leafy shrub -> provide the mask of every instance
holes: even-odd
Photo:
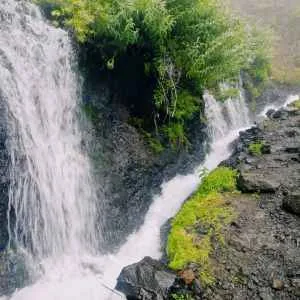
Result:
[[[217,87],[220,82],[237,80],[241,69],[251,69],[250,65],[256,67],[255,76],[258,80],[264,79],[266,74],[264,56],[256,56],[263,51],[257,51],[259,43],[255,42],[250,31],[237,19],[230,15],[219,0],[86,0],[35,0],[43,6],[52,7],[52,16],[57,24],[70,28],[80,43],[89,45],[101,58],[104,67],[113,71],[120,61],[130,53],[131,57],[139,57],[143,58],[144,76],[155,79],[153,91],[153,106],[156,110],[156,123],[165,125],[171,129],[164,130],[173,144],[179,144],[178,141],[185,142],[182,131],[185,127],[185,122],[192,117],[194,113],[200,109],[200,100],[205,89],[211,89]],[[175,141],[174,134],[178,134]],[[152,111],[146,114],[151,115]]]
[[[172,222],[172,227],[168,238],[167,251],[169,259],[169,266],[176,270],[182,269],[190,262],[197,262],[200,266],[200,277],[203,284],[212,284],[214,281],[210,263],[210,255],[213,251],[212,238],[217,239],[220,243],[224,242],[222,231],[223,226],[231,222],[234,217],[233,209],[227,205],[221,192],[232,192],[236,190],[236,184],[237,172],[229,168],[221,167],[216,169],[206,176],[203,180],[197,191],[183,206]],[[201,233],[197,232],[201,226]]]
[[[164,152],[164,148],[162,144],[158,138],[154,137],[149,133],[144,131],[144,137],[148,144],[150,148],[154,153],[155,154],[160,154],[163,150]]]
[[[186,137],[183,123],[171,123],[163,127],[163,131],[164,133],[167,137],[171,145],[175,148],[177,148],[181,146],[187,146],[189,142],[188,141],[187,137]]]

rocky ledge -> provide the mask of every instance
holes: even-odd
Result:
[[[223,229],[225,244],[221,248],[217,241],[212,241],[214,249],[210,256],[211,265],[215,279],[213,284],[201,287],[201,279],[198,275],[201,271],[197,265],[192,262],[175,275],[161,263],[151,261],[151,270],[149,274],[149,259],[128,267],[123,270],[118,280],[118,288],[130,297],[127,299],[222,299],[249,300],[260,299],[264,300],[279,299],[299,299],[300,295],[300,149],[300,117],[299,104],[287,109],[268,112],[268,118],[258,125],[240,134],[240,138],[235,144],[233,154],[229,159],[221,164],[238,170],[239,174],[237,182],[241,193],[226,194],[226,203],[234,209],[236,216],[235,220]],[[152,286],[156,286],[153,294]],[[163,277],[169,280],[159,279]]]

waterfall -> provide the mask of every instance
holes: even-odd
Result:
[[[158,259],[161,255],[160,236],[160,228],[168,219],[176,214],[183,202],[197,187],[200,181],[199,170],[206,168],[210,170],[230,155],[229,143],[235,139],[240,128],[249,126],[250,122],[246,105],[242,94],[235,100],[227,100],[224,104],[216,101],[210,94],[205,96],[206,114],[212,139],[212,147],[205,160],[194,172],[186,176],[179,175],[162,185],[162,193],[154,197],[153,202],[140,229],[128,237],[127,242],[119,249],[118,253],[104,256],[97,253],[97,245],[102,240],[96,225],[99,221],[99,201],[95,198],[88,160],[81,146],[82,139],[78,121],[78,110],[80,95],[80,82],[77,75],[71,42],[66,32],[51,26],[45,21],[36,7],[28,2],[13,0],[1,0],[0,53],[0,95],[7,103],[9,110],[9,125],[10,137],[9,141],[11,179],[9,196],[11,209],[8,215],[15,215],[10,221],[10,233],[11,245],[24,254],[29,268],[33,269],[32,284],[3,299],[22,300],[82,300],[119,299],[124,297],[111,290],[121,269],[126,265],[137,261],[148,255]]]
[[[190,175],[178,175],[162,185],[160,194],[155,196],[143,224],[139,230],[129,236],[126,243],[121,247],[116,255],[106,257],[104,268],[107,271],[102,280],[111,286],[115,285],[116,279],[122,268],[127,265],[135,263],[146,256],[150,256],[156,259],[160,259],[162,255],[160,232],[161,227],[171,218],[177,213],[183,203],[197,188],[202,179],[200,175],[205,170],[209,171],[217,167],[221,162],[229,157],[231,153],[231,144],[238,136],[239,132],[246,129],[252,125],[251,114],[248,108],[242,90],[240,94],[236,99],[228,99],[223,103],[217,100],[211,95],[207,93],[204,97],[205,105],[205,113],[208,125],[208,131],[210,135],[210,148],[204,161]]]
[[[205,114],[208,121],[208,126],[210,138],[215,141],[227,135],[230,131],[241,128],[249,126],[253,121],[247,105],[244,90],[240,87],[238,96],[233,98],[228,98],[223,104],[216,100],[213,95],[212,95],[207,92],[204,94],[205,108]]]
[[[82,135],[80,131],[79,116],[80,82],[76,70],[75,58],[70,40],[66,32],[51,26],[46,22],[37,8],[26,1],[10,0],[0,0],[0,98],[6,102],[9,112],[9,143],[10,161],[9,226],[11,247],[25,256],[28,267],[32,270],[32,284],[16,291],[13,295],[0,297],[0,299],[25,300],[100,300],[125,298],[113,290],[118,274],[124,266],[136,262],[146,256],[161,257],[160,227],[179,210],[181,205],[197,187],[201,180],[199,175],[203,169],[211,170],[231,154],[230,144],[238,136],[238,132],[251,125],[251,117],[242,91],[237,99],[229,99],[223,103],[216,101],[212,95],[204,94],[205,109],[210,137],[210,149],[203,163],[190,174],[185,176],[178,175],[171,180],[163,184],[161,193],[153,198],[153,202],[140,229],[129,236],[126,243],[119,249],[118,253],[104,256],[98,253],[101,236],[100,222],[101,210],[101,199],[96,199],[88,159],[82,148]]]
[[[45,21],[37,7],[27,2],[12,0],[1,0],[0,9],[1,22],[0,33],[0,96],[8,104],[9,116],[10,187],[9,198],[10,211],[7,216],[15,215],[9,221],[10,245],[23,252],[30,260],[46,269],[46,262],[52,261],[51,266],[67,256],[71,256],[73,261],[87,253],[93,253],[100,238],[99,231],[95,230],[96,201],[89,169],[89,162],[81,146],[82,139],[78,121],[78,112],[80,89],[79,79],[76,74],[76,70],[71,42],[66,32],[48,25]]]

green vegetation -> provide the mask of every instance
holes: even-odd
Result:
[[[214,93],[215,97],[220,101],[225,101],[230,98],[237,98],[239,96],[240,92],[241,91],[237,88],[230,87],[232,88],[224,89],[225,90],[217,89]]]
[[[262,141],[258,141],[258,142],[251,143],[248,147],[249,152],[253,155],[257,156],[261,156],[262,154],[262,150],[264,146],[264,143]]]
[[[149,133],[144,131],[143,135],[150,148],[153,152],[155,154],[159,154],[164,151],[164,148],[162,144],[158,138],[154,137]]]
[[[222,193],[236,191],[236,186],[237,172],[229,168],[223,167],[219,167],[206,176],[203,180],[197,191],[183,206],[172,222],[172,228],[168,239],[167,250],[169,261],[169,266],[173,269],[178,270],[182,269],[190,262],[195,262],[199,264],[200,273],[199,275],[203,284],[212,284],[214,280],[213,272],[210,259],[213,249],[213,240],[217,240],[220,244],[224,244],[224,239],[222,232],[224,225],[228,224],[233,220],[235,215],[233,209],[227,205]]]
[[[79,43],[87,45],[99,59],[99,68],[104,69],[108,72],[120,74],[126,72],[134,80],[146,82],[146,86],[152,86],[152,111],[146,106],[148,110],[143,112],[142,118],[151,118],[157,134],[165,135],[173,145],[187,144],[186,132],[186,124],[201,108],[201,98],[205,89],[218,89],[219,83],[237,81],[241,70],[251,70],[259,80],[266,77],[265,62],[260,55],[261,43],[257,43],[256,34],[237,19],[231,16],[219,0],[63,0],[34,0],[51,11],[52,18],[57,25],[68,27],[72,30]],[[133,69],[129,62],[137,64],[138,76],[129,73],[128,69]],[[154,131],[148,126],[145,130]],[[137,81],[134,88],[140,85]]]
[[[176,300],[193,300],[192,296],[187,294],[172,294],[171,297],[171,299]]]
[[[183,123],[171,123],[163,127],[163,131],[167,137],[171,145],[175,148],[182,146],[187,146],[189,142],[185,134],[184,125]]]
[[[290,104],[290,106],[297,109],[298,110],[300,110],[300,100],[298,100],[294,101],[294,102]]]

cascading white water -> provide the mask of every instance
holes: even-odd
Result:
[[[230,155],[229,145],[237,136],[239,131],[251,125],[251,119],[242,92],[238,99],[227,100],[224,104],[216,101],[210,94],[205,94],[206,112],[211,138],[211,149],[203,163],[189,176],[178,176],[162,185],[162,193],[154,198],[151,206],[140,229],[128,237],[127,242],[122,246],[117,254],[105,256],[97,255],[95,246],[101,238],[95,228],[97,209],[87,159],[80,147],[81,137],[77,122],[78,90],[78,81],[72,67],[72,48],[67,34],[63,31],[47,25],[35,6],[15,0],[0,0],[1,19],[0,36],[0,87],[1,97],[6,99],[10,112],[11,137],[10,142],[11,164],[11,179],[10,205],[16,210],[16,224],[11,224],[11,236],[17,247],[28,254],[33,261],[42,265],[41,271],[34,284],[17,291],[11,296],[0,299],[25,300],[92,300],[119,299],[123,297],[111,291],[106,287],[113,288],[119,273],[124,266],[138,261],[148,255],[158,259],[161,255],[160,242],[160,227],[171,217],[175,215],[183,202],[197,187],[200,181],[199,171],[204,168],[211,170]]]
[[[136,262],[142,259],[146,256],[150,256],[157,259],[161,258],[162,252],[160,241],[160,228],[167,222],[169,218],[173,217],[180,208],[183,202],[194,192],[201,181],[200,175],[202,170],[211,170],[218,166],[219,163],[229,157],[231,152],[230,145],[237,137],[239,132],[251,126],[252,123],[249,111],[247,107],[243,91],[238,98],[234,99],[229,99],[223,103],[218,101],[211,95],[207,93],[204,97],[205,103],[205,112],[208,123],[208,130],[211,135],[211,141],[210,150],[202,164],[195,169],[193,173],[185,176],[179,175],[162,185],[162,191],[160,195],[155,196],[152,204],[145,218],[144,223],[139,230],[128,237],[127,241],[120,249],[116,255],[105,257],[106,263],[103,268],[108,271],[102,280],[112,287],[115,285],[117,277],[123,267]],[[233,120],[232,117],[238,117],[237,121]]]
[[[11,180],[9,198],[11,210],[15,216],[9,223],[11,245],[24,253],[34,264],[29,267],[42,266],[45,272],[60,262],[64,262],[67,257],[75,264],[76,260],[80,261],[82,256],[94,252],[101,235],[95,230],[96,202],[89,170],[89,161],[81,149],[81,135],[78,123],[78,106],[79,82],[75,72],[71,42],[66,32],[48,25],[45,21],[37,7],[27,2],[12,0],[1,0],[0,55],[0,86],[1,98],[6,101],[9,111],[9,130],[10,174]]]
[[[212,95],[207,92],[204,94],[204,98],[206,106],[205,110],[206,116],[208,120],[208,127],[211,139],[215,141],[227,135],[230,131],[238,129],[249,126],[251,123],[251,119],[249,110],[247,106],[243,89],[240,89],[239,96],[234,98],[230,98],[226,100],[223,104],[216,100]]]

